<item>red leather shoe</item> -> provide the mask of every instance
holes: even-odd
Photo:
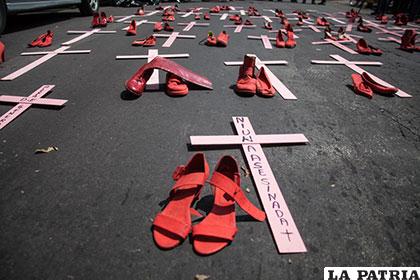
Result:
[[[156,37],[152,35],[148,37],[143,44],[144,47],[148,47],[155,46],[156,44]]]
[[[47,33],[42,34],[39,36],[29,44],[27,45],[30,47],[47,47],[51,45],[52,43],[54,33],[49,30],[48,29]]]
[[[373,96],[373,92],[371,88],[364,82],[360,74],[352,74],[351,76],[353,83],[355,93],[358,94],[365,96],[371,99]]]
[[[137,28],[136,21],[134,20],[132,20],[130,24],[128,29],[127,30],[126,35],[131,36],[137,35],[136,34]]]
[[[5,61],[5,46],[1,41],[0,43],[0,63],[6,62]]]
[[[296,46],[296,42],[294,38],[294,33],[291,31],[287,31],[287,35],[288,39],[286,43],[285,42],[285,47],[288,48],[294,48]]]
[[[371,54],[373,55],[380,56],[384,53],[383,52],[381,49],[374,47],[370,45],[369,46],[370,50],[371,48]]]
[[[164,26],[164,31],[172,32],[174,29],[175,28],[171,26],[167,23],[165,23]]]
[[[377,82],[370,76],[365,72],[363,72],[361,76],[364,82],[375,92],[384,94],[389,95],[391,95],[397,92],[398,90],[397,88],[384,86]]]
[[[415,50],[415,40],[416,34],[415,30],[411,29],[406,29],[401,38],[401,42],[400,49],[407,51],[412,52]]]
[[[139,69],[136,72],[130,79],[126,81],[125,85],[126,89],[135,95],[141,95],[145,88],[147,82],[150,78],[152,74],[154,69],[158,69],[175,74],[175,75],[192,84],[194,84],[210,90],[212,89],[212,83],[206,77],[199,75],[184,67],[176,63],[171,60],[158,56],[150,62],[145,64]]]
[[[211,178],[210,183],[213,187],[214,199],[213,206],[210,212],[203,221],[198,224],[193,226],[192,230],[193,244],[194,250],[201,255],[209,255],[217,252],[221,250],[232,242],[237,232],[235,208],[235,202],[246,212],[255,219],[259,221],[264,221],[266,217],[265,213],[252,204],[245,195],[240,186],[240,175],[237,163],[233,157],[229,156],[224,156],[219,161]]]
[[[228,43],[229,39],[229,35],[224,30],[218,35],[217,40],[217,45],[222,47],[226,47]]]
[[[249,20],[247,19],[244,23],[244,25],[253,25],[253,23]]]
[[[209,13],[205,13],[203,17],[205,21],[206,20],[210,20],[210,14]]]
[[[330,23],[323,17],[318,17],[316,21],[316,24],[320,26],[330,26]]]
[[[219,6],[216,6],[210,9],[211,14],[212,13],[219,13],[221,10]]]
[[[265,68],[266,67],[262,66],[257,74],[256,83],[256,93],[264,97],[273,97],[275,94],[275,90],[272,85],[266,73]]]
[[[135,15],[142,16],[145,14],[144,9],[142,8],[138,8],[138,9],[135,14]]]
[[[186,83],[179,77],[174,74],[170,73],[167,73],[166,78],[166,93],[170,96],[176,97],[177,96],[184,96],[188,94],[188,87]]]
[[[208,35],[206,42],[206,45],[211,46],[216,46],[217,44],[217,40],[213,33],[214,32],[209,32]]]
[[[114,18],[111,14],[107,19],[108,24],[109,23],[113,23],[114,22]]]
[[[236,92],[242,94],[251,95],[251,96],[256,94],[256,81],[254,73],[255,63],[255,56],[253,56],[245,55],[244,58],[243,65],[240,66],[239,73],[235,89]]]
[[[157,22],[154,24],[154,28],[153,31],[158,32],[162,31],[163,29],[162,23],[161,22]]]
[[[229,20],[233,21],[236,21],[240,19],[241,17],[237,14],[231,16],[230,15]]]
[[[272,30],[272,26],[270,22],[264,22],[264,28],[270,30]]]
[[[279,30],[277,34],[276,41],[276,47],[279,48],[285,48],[285,44],[286,44],[283,38],[281,30]]]
[[[105,13],[106,12],[101,12],[100,22],[100,26],[102,27],[106,27],[107,25],[107,17]]]
[[[171,249],[179,245],[188,235],[192,229],[191,214],[197,215],[198,211],[191,207],[199,197],[202,189],[209,175],[209,168],[207,162],[203,153],[196,153],[189,161],[186,166],[178,166],[173,175],[173,179],[176,181],[169,195],[168,202],[163,211],[157,214],[153,222],[153,237],[156,245],[163,249]]]
[[[357,42],[356,47],[357,52],[361,54],[365,54],[367,55],[372,54],[372,50],[369,47],[366,41],[362,38]]]
[[[93,17],[91,24],[92,28],[100,27],[101,25],[99,14],[100,13],[95,13],[94,12]]]

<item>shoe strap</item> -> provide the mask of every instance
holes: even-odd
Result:
[[[208,225],[201,223],[194,226],[193,227],[192,232],[192,236],[194,237],[199,236],[203,236],[214,237],[231,241],[233,240],[235,235],[236,235],[237,229],[236,227],[229,227],[221,225]]]
[[[259,221],[264,221],[266,216],[264,211],[259,209],[249,201],[245,195],[240,187],[232,180],[226,176],[218,172],[214,172],[214,173],[210,181],[210,184],[222,190],[234,199],[241,208],[255,219]]]
[[[181,165],[177,167],[173,173],[172,177],[176,182],[173,187],[170,194],[174,194],[177,190],[183,190],[196,188],[199,186],[200,191],[201,189],[204,184],[206,180],[206,177],[205,172],[197,172],[186,174],[185,175],[186,169],[184,165]]]
[[[155,218],[153,222],[153,225],[157,227],[161,228],[179,236],[180,238],[185,239],[188,235],[191,230],[191,224],[187,224],[182,221],[178,220],[173,217],[165,215],[161,213],[159,213]]]

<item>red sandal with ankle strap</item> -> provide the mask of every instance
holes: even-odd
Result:
[[[258,221],[264,221],[266,217],[265,213],[252,204],[246,197],[240,186],[240,175],[237,164],[234,158],[230,156],[224,156],[219,161],[209,183],[214,187],[214,204],[212,209],[203,221],[193,227],[192,232],[194,250],[198,253],[204,255],[209,255],[218,252],[228,245],[234,238],[237,231],[235,209],[235,202],[246,212]]]
[[[153,237],[156,244],[163,249],[171,249],[179,245],[188,235],[191,231],[192,227],[191,215],[202,216],[192,206],[199,197],[201,190],[205,183],[209,175],[209,169],[204,153],[195,153],[186,166],[178,166],[173,174],[173,178],[176,182],[171,191],[169,197],[169,201],[163,211],[157,214],[153,223]]]

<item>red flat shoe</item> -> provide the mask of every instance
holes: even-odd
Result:
[[[172,32],[174,29],[175,28],[171,26],[166,22],[164,25],[164,31]]]
[[[371,99],[373,96],[373,92],[371,88],[364,82],[360,74],[352,74],[351,76],[353,83],[355,93],[358,94],[365,96]]]
[[[27,45],[30,47],[47,47],[51,45],[52,43],[54,33],[49,30],[48,29],[47,33],[42,34],[39,36],[29,44]]]
[[[186,166],[178,166],[173,175],[173,179],[176,181],[169,195],[168,202],[163,210],[157,214],[153,222],[153,237],[157,246],[163,249],[171,249],[179,245],[188,235],[191,231],[192,227],[191,214],[199,214],[192,206],[199,197],[201,191],[209,175],[209,168],[203,153],[196,153],[189,161]]]
[[[101,25],[99,14],[100,13],[95,13],[94,12],[93,17],[91,24],[92,28],[100,27]]]
[[[196,20],[200,20],[200,15],[198,14],[196,14],[194,18]]]
[[[383,52],[381,49],[374,47],[370,45],[369,44],[370,51],[371,49],[371,54],[373,55],[380,56],[384,53]]]
[[[393,87],[389,87],[382,85],[377,82],[370,76],[365,72],[363,72],[361,76],[364,82],[375,92],[384,94],[389,95],[391,95],[397,92],[399,90],[398,89]]]
[[[316,24],[320,26],[330,26],[330,23],[323,17],[318,17],[316,21]]]
[[[229,39],[229,35],[224,30],[218,35],[217,40],[217,45],[222,47],[226,47],[228,43]]]
[[[5,46],[1,41],[0,43],[0,63],[6,62],[5,61]]]
[[[280,29],[277,34],[276,41],[276,47],[279,48],[285,48],[286,43],[285,42],[282,35],[282,31]]]
[[[107,17],[105,13],[106,12],[101,12],[100,22],[100,26],[102,27],[106,27],[107,25]]]
[[[188,94],[188,87],[186,83],[179,77],[174,74],[170,73],[167,73],[166,78],[166,93],[171,96],[175,97],[176,96],[184,96]]]
[[[259,71],[257,75],[256,86],[256,93],[264,97],[272,97],[274,96],[276,91],[275,90],[272,85],[266,73],[265,68],[266,67],[262,66]]]
[[[153,31],[158,32],[162,31],[163,29],[162,23],[161,22],[157,22],[154,24],[154,28]]]
[[[235,88],[236,93],[245,94],[251,96],[255,95],[256,93],[256,79],[254,74],[255,62],[255,56],[253,56],[245,55],[244,58],[243,65],[241,65],[239,69],[239,73]]]
[[[107,19],[108,24],[109,23],[113,23],[114,22],[114,18],[111,14]]]
[[[230,15],[229,20],[234,21],[238,21],[240,18],[241,17],[237,14],[231,16]]]
[[[206,45],[211,46],[216,46],[217,44],[217,40],[213,33],[214,32],[209,32],[208,35],[206,42]]]
[[[270,30],[272,30],[272,26],[270,22],[264,22],[264,28]]]
[[[372,54],[372,50],[369,47],[366,41],[362,38],[357,42],[356,47],[357,52],[361,54],[365,54],[367,55]]]
[[[288,39],[286,43],[285,42],[285,47],[288,48],[292,48],[296,47],[296,42],[294,38],[294,33],[292,31],[288,31],[287,34]]]
[[[134,20],[132,20],[126,33],[127,36],[132,36],[136,35],[137,28],[136,21]]]
[[[210,20],[210,14],[206,13],[205,13],[203,17],[205,21],[206,20]]]
[[[212,209],[205,219],[198,224],[193,226],[192,231],[194,251],[202,255],[209,255],[218,252],[228,245],[234,238],[237,232],[235,206],[235,202],[246,212],[255,219],[259,221],[264,221],[266,217],[265,213],[252,204],[245,195],[240,186],[240,175],[237,164],[234,158],[230,156],[225,156],[220,159],[209,183],[213,186],[214,200]]]
[[[216,6],[210,9],[211,14],[212,13],[219,13],[221,10],[219,6]]]

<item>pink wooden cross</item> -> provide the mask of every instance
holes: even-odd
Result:
[[[383,64],[381,62],[363,61],[349,61],[339,55],[331,55],[329,56],[336,60],[331,61],[319,60],[311,60],[312,65],[313,64],[317,64],[336,65],[344,65],[356,72],[360,74],[364,72],[368,73],[376,82],[385,86],[390,87],[395,87],[372,74],[356,65],[377,66],[379,66]],[[394,94],[396,95],[403,98],[409,97],[413,97],[400,89]]]
[[[263,66],[265,67],[265,71],[271,82],[275,90],[281,95],[283,99],[288,100],[296,100],[297,98],[272,72],[267,66],[268,65],[288,65],[287,61],[281,60],[266,61],[262,61],[254,54],[248,54],[248,55],[257,57],[256,58],[256,65],[257,69],[259,69]],[[238,66],[242,65],[243,61],[232,61],[223,63],[227,66]]]
[[[187,31],[191,30],[194,26],[208,26],[211,24],[207,23],[197,23],[196,21],[192,21],[188,23],[178,23],[178,25],[185,26],[186,26],[183,30],[183,31]]]
[[[257,26],[253,25],[247,25],[242,24],[238,25],[224,25],[225,28],[235,28],[234,33],[239,33],[241,32],[243,28],[254,28]]]
[[[66,50],[70,48],[70,46],[63,46],[55,50],[50,51],[32,52],[27,52],[21,53],[22,56],[39,55],[43,55],[42,57],[31,63],[2,78],[0,79],[3,80],[13,80],[22,75],[26,73],[36,67],[42,64],[53,57],[60,54],[86,54],[90,53],[90,50],[80,50],[68,51]]]
[[[6,95],[0,95],[0,102],[15,103],[19,103],[7,112],[0,117],[0,130],[16,118],[26,110],[33,104],[39,105],[54,106],[63,106],[68,100],[45,98],[41,98],[53,89],[55,85],[44,85],[27,97]]]
[[[135,21],[135,23],[137,27],[145,23],[148,23],[148,20],[141,20],[139,21]],[[121,30],[128,30],[129,28],[129,26],[125,27]],[[131,23],[131,21],[126,21],[123,23]]]
[[[351,49],[346,46],[345,46],[341,44],[344,43],[353,42],[349,40],[345,41],[336,41],[329,39],[324,39],[323,41],[313,42],[311,43],[314,45],[327,44],[331,44],[336,47],[342,49],[342,50],[347,52],[351,54],[358,54],[357,52],[352,49]]]
[[[305,245],[297,227],[289,210],[283,195],[260,144],[305,144],[309,142],[307,138],[302,134],[283,134],[257,135],[254,131],[252,125],[247,117],[232,117],[238,135],[212,136],[190,136],[191,145],[199,145],[203,146],[216,145],[241,145],[253,177],[254,182],[267,217],[270,228],[279,253],[302,253],[307,252]]]
[[[268,49],[272,49],[272,43],[271,45],[270,40],[276,40],[276,38],[271,38],[266,35],[262,35],[258,36],[249,36],[246,38],[256,40],[261,40],[263,44],[264,48]]]
[[[324,18],[329,19],[336,22],[340,24],[346,24],[346,22],[342,21],[343,20],[337,18],[331,14],[329,13],[323,12],[322,14],[326,15],[326,17]]]
[[[156,37],[161,37],[168,38],[162,46],[163,47],[167,48],[171,46],[174,41],[178,38],[185,39],[194,39],[197,37],[194,35],[180,35],[179,32],[173,32],[170,34],[152,34]]]
[[[155,10],[151,11],[145,11],[145,14],[142,16],[138,15],[120,16],[115,16],[115,18],[121,18],[117,20],[115,21],[119,23],[121,22],[124,22],[133,18],[140,17],[145,17],[154,15],[160,13],[162,13],[162,10]],[[164,9],[171,7],[172,6],[165,6]]]
[[[176,14],[181,14],[181,17],[185,18],[190,16],[191,15],[195,15],[202,14],[201,12],[197,12],[199,11],[203,9],[204,8],[199,7],[201,8],[197,8],[188,12],[179,12]]]
[[[151,61],[157,56],[168,58],[188,58],[189,54],[188,53],[178,54],[159,54],[157,49],[149,49],[147,55],[120,55],[116,56],[117,61],[118,60],[137,59],[147,59],[147,63]],[[159,73],[157,69],[155,69],[152,74],[147,83],[148,89],[156,90],[159,89]]]
[[[264,19],[266,21],[272,23],[270,22],[274,22],[270,19],[273,18],[277,18],[275,17],[271,17],[263,15],[261,16],[252,16],[249,18],[258,19]]]
[[[107,31],[103,31],[100,29],[92,29],[94,30],[86,31],[67,31],[67,34],[83,34],[63,43],[60,45],[66,46],[70,45],[81,40],[86,38],[94,34],[113,34],[117,32],[108,30]]]

